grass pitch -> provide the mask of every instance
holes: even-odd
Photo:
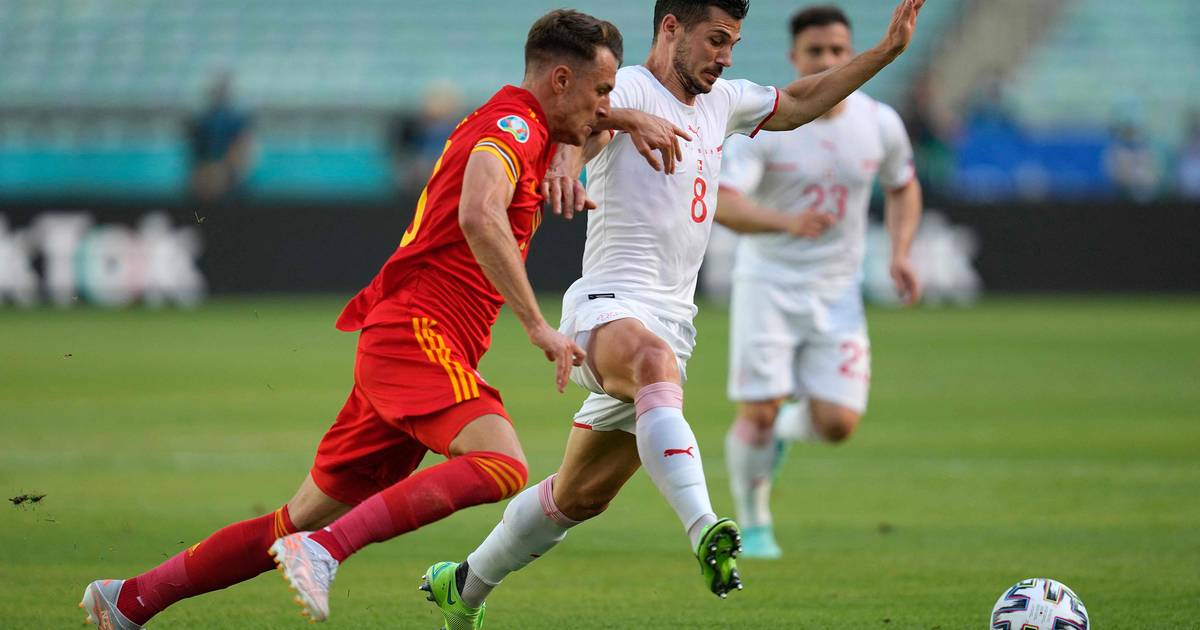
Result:
[[[995,299],[973,310],[871,311],[874,369],[871,408],[857,435],[843,447],[796,447],[776,489],[776,518],[785,560],[742,562],[747,589],[722,602],[705,591],[678,522],[643,473],[635,477],[607,514],[572,531],[566,542],[532,567],[509,578],[490,599],[489,628],[985,628],[992,603],[1005,588],[1024,577],[1054,576],[1081,594],[1097,628],[1197,628],[1200,620],[1200,305],[1195,299],[1074,299]],[[38,504],[0,509],[0,628],[72,628],[84,618],[75,605],[88,580],[137,574],[229,522],[268,512],[287,499],[310,465],[315,445],[348,394],[355,338],[332,329],[341,299],[257,299],[219,300],[196,312],[0,311],[0,487],[6,495],[46,494]],[[424,568],[438,559],[460,559],[485,537],[503,509],[496,505],[474,508],[407,536],[365,550],[341,568],[332,598],[331,628],[437,628],[439,619],[415,588]],[[506,315],[482,371],[505,395],[537,481],[554,470],[582,390],[554,393],[551,368]],[[700,439],[716,507],[730,513],[721,442],[733,408],[724,398],[728,315],[720,308],[702,309],[698,352],[690,365],[686,412]],[[303,627],[284,585],[273,573],[221,592],[182,602],[153,620],[154,629]]]

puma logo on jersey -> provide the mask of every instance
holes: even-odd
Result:
[[[695,458],[695,456],[692,451],[695,446],[690,446],[685,449],[668,449],[664,450],[664,458],[668,458],[674,455],[685,454],[690,457]]]

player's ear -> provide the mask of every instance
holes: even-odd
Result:
[[[561,64],[554,67],[551,73],[551,81],[555,94],[560,95],[565,94],[568,90],[574,77],[574,73],[570,66],[565,64]]]
[[[676,16],[669,13],[664,16],[662,23],[660,25],[660,34],[662,34],[672,38],[677,34],[677,30],[680,28],[680,24]]]

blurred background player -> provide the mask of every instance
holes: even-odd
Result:
[[[208,91],[208,102],[206,108],[189,122],[188,132],[191,148],[192,167],[190,185],[192,193],[202,203],[208,204],[236,194],[251,170],[252,156],[252,122],[249,114],[234,105],[232,98],[233,76],[227,72],[221,72],[214,77]]]
[[[726,460],[739,521],[743,528],[744,553],[749,557],[775,558],[782,554],[773,536],[769,500],[772,476],[782,458],[782,441],[840,442],[850,437],[866,407],[870,373],[870,351],[860,287],[869,202],[876,179],[886,195],[885,216],[891,243],[890,273],[903,303],[912,304],[920,297],[920,284],[908,257],[922,210],[921,188],[915,177],[911,146],[901,119],[893,109],[857,91],[819,119],[796,130],[763,133],[752,139],[731,139],[727,145],[715,221],[744,234],[737,250],[731,310],[729,397],[737,403],[736,418],[726,438]],[[850,21],[837,6],[814,6],[801,10],[791,19],[792,47],[789,56],[800,77],[816,75],[847,62],[853,55]]]
[[[270,569],[277,562],[311,620],[322,621],[328,616],[328,589],[340,562],[362,547],[406,533],[469,506],[501,500],[516,493],[526,484],[526,461],[499,394],[476,370],[501,306],[509,303],[532,342],[557,364],[556,385],[563,390],[572,364],[578,365],[584,354],[575,342],[545,323],[522,264],[541,217],[540,185],[557,143],[582,144],[606,114],[623,47],[617,27],[579,12],[560,9],[539,19],[528,33],[524,87],[507,86],[461,123],[448,140],[398,249],[369,286],[348,303],[336,325],[343,331],[360,330],[354,388],[336,421],[319,444],[315,464],[292,500],[271,514],[226,527],[146,573],[127,580],[99,580],[87,586],[81,605],[102,629],[136,629],[177,600],[234,585]],[[428,450],[449,460],[412,474]]]
[[[588,360],[573,372],[572,379],[592,392],[576,415],[559,471],[516,497],[506,508],[504,518],[465,563],[441,562],[431,566],[425,581],[451,627],[470,627],[485,597],[506,575],[524,567],[560,542],[572,526],[601,514],[632,475],[642,466],[678,516],[699,562],[706,588],[721,597],[742,587],[735,560],[741,538],[732,519],[718,519],[710,502],[696,437],[683,414],[684,369],[694,347],[694,291],[712,224],[723,144],[731,134],[755,134],[762,129],[789,130],[818,118],[901,54],[910,42],[922,1],[903,0],[897,8],[882,43],[828,74],[808,76],[780,89],[719,77],[730,66],[748,4],[739,0],[659,0],[654,8],[655,37],[646,64],[621,69],[612,103],[663,117],[690,134],[675,172],[659,173],[642,166],[638,148],[623,134],[599,134],[582,149],[564,149],[555,161],[574,176],[591,156],[587,192],[598,206],[589,216],[582,277],[564,295],[562,330],[588,350]]]

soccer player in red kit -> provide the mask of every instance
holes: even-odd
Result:
[[[524,258],[541,218],[544,190],[557,195],[562,182],[542,188],[555,143],[579,145],[600,128],[620,127],[661,152],[669,165],[678,147],[672,125],[637,112],[609,112],[608,101],[622,53],[621,36],[614,25],[575,11],[559,10],[542,17],[531,28],[525,49],[526,69],[522,87],[507,86],[459,124],[448,140],[398,248],[371,283],[349,303],[336,324],[341,331],[360,331],[353,390],[338,417],[320,443],[312,470],[290,502],[273,513],[226,527],[148,572],[126,580],[99,580],[87,586],[82,604],[92,622],[103,629],[135,630],[177,600],[231,586],[279,565],[313,621],[328,617],[328,589],[339,564],[366,544],[387,540],[470,506],[498,501],[516,494],[527,482],[527,470],[521,447],[497,391],[476,371],[502,303],[508,302],[534,344],[557,364],[556,384],[562,392],[571,368],[583,362],[583,350],[544,321],[525,273]],[[448,460],[413,474],[428,449]],[[581,195],[569,202],[578,210],[584,203]]]

